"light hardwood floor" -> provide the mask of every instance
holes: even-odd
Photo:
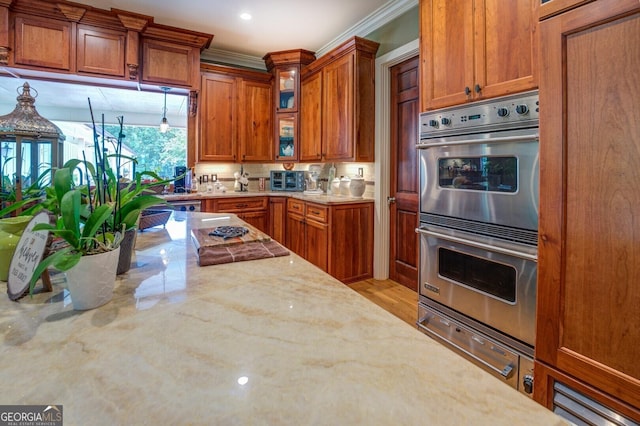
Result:
[[[418,297],[417,293],[400,284],[390,280],[381,280],[369,279],[349,284],[348,286],[371,301],[414,327],[416,326],[417,318],[417,305]]]

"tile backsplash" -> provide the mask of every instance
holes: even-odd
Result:
[[[214,178],[221,182],[227,189],[227,191],[233,191],[234,181],[234,173],[240,171],[241,165],[237,163],[198,163],[195,168],[195,182],[199,182],[199,178],[205,176],[207,182],[198,187],[198,191],[202,192],[207,190],[207,186],[210,185]],[[375,176],[374,163],[334,163],[336,168],[336,177],[347,176],[352,177],[358,175],[359,169],[362,169],[366,184],[365,197],[373,196],[375,181]],[[266,178],[266,190],[269,190],[269,179],[271,170],[284,170],[283,166],[279,163],[259,164],[247,163],[249,164],[242,164],[243,171],[248,174],[250,191],[259,191],[259,178]],[[320,179],[322,188],[326,191],[328,175],[332,163],[294,163],[294,170],[302,170],[307,171],[312,164],[319,164],[322,168]]]

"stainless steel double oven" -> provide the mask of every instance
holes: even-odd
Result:
[[[516,95],[423,113],[420,117],[419,165],[420,175],[420,245],[419,328],[427,334],[443,342],[525,394],[531,394],[533,385],[533,358],[535,331],[538,207],[538,92],[528,92]]]

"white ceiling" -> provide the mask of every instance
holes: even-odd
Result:
[[[318,57],[351,35],[364,36],[417,4],[417,0],[203,0],[185,0],[178,2],[171,0],[75,0],[75,2],[103,9],[120,9],[155,17],[153,22],[214,35],[210,48],[202,54],[203,59],[249,66],[264,66],[261,58],[268,52],[300,48],[316,52]],[[38,93],[36,108],[41,115],[51,120],[90,121],[87,98],[91,99],[96,121],[104,113],[106,122],[115,122],[117,116],[123,115],[125,124],[158,125],[162,116],[163,94],[94,86],[82,86],[63,83],[21,78],[0,68],[0,116],[10,113],[16,105],[17,88],[27,81]],[[186,96],[168,93],[167,100],[167,118],[174,126],[186,126],[188,102]],[[254,17],[249,21],[242,21],[238,15],[247,11]]]

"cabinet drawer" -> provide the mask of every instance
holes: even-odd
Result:
[[[328,207],[312,204],[308,203],[306,207],[306,217],[323,223],[327,223],[328,213]]]
[[[304,201],[302,201],[295,199],[291,199],[291,197],[288,201],[287,207],[287,211],[290,212],[297,213],[301,215],[304,215],[305,211],[305,205]]]
[[[246,197],[242,198],[232,198],[216,200],[215,207],[216,212],[241,212],[253,210],[266,210],[268,205],[266,197]]]

